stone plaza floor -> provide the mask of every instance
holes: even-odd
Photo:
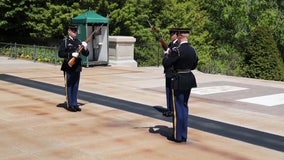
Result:
[[[271,81],[202,73],[198,71],[193,71],[198,82],[198,88],[193,89],[189,102],[190,112],[188,128],[188,142],[179,144],[166,139],[172,132],[172,118],[162,116],[162,112],[166,107],[163,67],[134,67],[112,66],[96,66],[83,69],[81,76],[79,98],[82,110],[81,112],[70,112],[63,108],[65,99],[63,75],[60,69],[60,65],[55,65],[5,57],[0,57],[0,156],[0,160],[135,160],[219,160],[279,160],[284,159],[284,82]]]

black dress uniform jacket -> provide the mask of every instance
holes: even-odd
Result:
[[[165,66],[163,61],[164,72],[167,79],[168,78],[172,78],[174,75],[174,71],[173,66]],[[175,48],[179,46],[179,44],[177,40],[173,41],[172,41],[168,44],[169,52],[170,52],[169,55],[168,54],[164,56],[171,56],[170,55],[173,50],[173,48]]]
[[[73,39],[69,37],[65,39],[64,39],[60,46],[58,53],[58,55],[60,58],[64,58],[64,60],[62,64],[61,69],[62,71],[71,72],[79,72],[82,70],[82,66],[81,63],[82,59],[81,59],[80,55],[76,58],[76,62],[71,68],[68,64],[68,62],[72,57],[72,53],[77,51],[82,43],[81,42],[79,39]],[[82,55],[87,56],[89,55],[89,52],[90,51],[82,49],[84,50],[81,53]]]
[[[163,61],[165,67],[168,67],[173,66],[174,70],[175,70],[175,74],[173,86],[174,89],[185,90],[197,87],[196,80],[194,74],[190,71],[193,70],[197,67],[198,59],[198,57],[196,52],[195,49],[186,42],[187,43],[181,43],[176,51],[177,52],[172,53],[171,56],[166,57]]]

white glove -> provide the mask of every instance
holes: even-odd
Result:
[[[85,50],[87,50],[87,44],[84,40],[82,43],[82,45],[83,45]]]
[[[73,57],[77,58],[79,55],[79,53],[77,52],[73,52],[72,55]]]
[[[169,47],[164,53],[164,55],[168,55],[170,51]]]

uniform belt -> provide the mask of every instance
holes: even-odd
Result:
[[[190,73],[192,71],[189,69],[177,69],[177,73]]]

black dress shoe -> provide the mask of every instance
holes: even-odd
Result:
[[[66,109],[71,112],[76,112],[77,111],[76,108],[69,106],[71,107],[67,107]]]
[[[82,109],[78,107],[80,106],[75,106],[77,107],[74,107],[76,111],[79,111],[80,113],[81,110]]]
[[[167,117],[172,117],[173,116],[173,112],[171,111],[167,111],[162,114]]]
[[[187,142],[187,139],[186,138],[182,138],[181,142],[182,141],[183,142]]]
[[[169,140],[177,143],[185,142],[186,141],[180,140],[178,140],[173,137],[174,136],[170,136],[166,138]]]
[[[173,112],[174,111],[168,111],[168,112],[167,116],[170,117],[172,117],[174,115]]]
[[[163,114],[163,116],[167,116],[166,115],[168,111],[164,111]]]

